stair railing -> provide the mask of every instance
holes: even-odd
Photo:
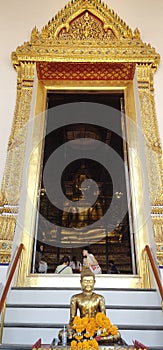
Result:
[[[19,246],[15,256],[12,263],[11,264],[8,275],[6,283],[4,288],[2,294],[0,301],[0,312],[1,320],[0,337],[0,344],[2,340],[2,333],[4,321],[5,307],[7,294],[8,294],[13,277],[15,272],[18,265],[19,260],[24,246],[22,242]]]
[[[148,244],[147,246],[146,244],[145,249],[145,250],[147,254],[150,264],[151,267],[157,284],[160,294],[162,302],[162,310],[163,308],[163,288],[157,266],[153,257],[152,252]]]

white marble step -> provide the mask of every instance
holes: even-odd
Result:
[[[38,305],[42,304],[47,305],[52,305],[61,304],[61,301],[65,305],[70,305],[70,299],[72,295],[80,292],[80,289],[72,289],[74,290],[69,289],[65,290],[66,289],[53,289],[55,288],[47,289],[36,288],[28,289],[15,289],[11,290],[7,299],[7,304],[31,304]],[[104,296],[106,305],[127,306],[159,306],[161,305],[159,294],[154,291],[156,290],[144,290],[126,289],[122,290],[118,289],[113,289],[103,290],[95,289],[95,292],[100,294]],[[19,297],[21,292],[21,298]]]
[[[36,339],[40,338],[42,339],[42,343],[50,343],[53,338],[57,338],[59,329],[51,328],[18,328],[14,327],[10,329],[4,327],[3,342],[3,343],[10,344],[30,344],[28,345],[35,343]],[[149,330],[137,330],[133,329],[135,330],[120,330],[122,338],[130,345],[132,344],[132,340],[137,339],[144,344],[148,346],[152,346],[153,347],[162,345],[162,350],[163,348],[163,331]]]
[[[122,338],[126,341],[128,345],[130,345],[132,344],[132,340],[138,339],[139,341],[140,342],[148,347],[154,347],[155,350],[156,348],[156,346],[162,346],[162,350],[163,348],[163,330],[158,331],[154,330],[137,330],[133,329],[135,330],[121,330],[121,334]]]
[[[63,328],[63,325],[68,323],[69,319],[69,311],[70,299],[72,295],[80,292],[80,287],[72,289],[70,284],[66,291],[65,288],[15,288],[11,290],[7,302],[6,313],[3,334],[3,344],[33,344],[37,338],[42,338],[44,343],[49,343],[53,337],[57,337],[59,329]],[[144,344],[154,347],[163,346],[163,314],[162,314],[160,298],[155,290],[125,289],[119,289],[115,288],[110,289],[106,288],[96,288],[95,291],[104,296],[107,308],[107,315],[113,323],[117,325],[123,338],[128,344],[132,344],[132,339],[137,339]]]
[[[5,323],[28,324],[28,323],[37,324],[41,323],[48,324],[64,324],[69,322],[69,308],[38,308],[7,308],[5,318]],[[163,315],[162,310],[140,310],[134,309],[130,310],[126,309],[107,309],[107,315],[110,319],[112,323],[120,325],[128,324],[129,325],[152,325],[154,324],[158,326],[163,324]]]

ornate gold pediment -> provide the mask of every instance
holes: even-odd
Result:
[[[38,62],[40,61],[49,62],[129,62],[150,64],[154,68],[158,66],[160,59],[154,48],[142,42],[138,28],[133,32],[117,15],[113,10],[99,0],[72,0],[40,31],[35,27],[32,31],[30,41],[17,48],[16,52],[12,53],[12,60],[14,65],[18,65],[20,61],[33,61]]]

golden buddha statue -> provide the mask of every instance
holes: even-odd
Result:
[[[70,318],[67,330],[67,334],[68,342],[72,341],[74,337],[75,333],[74,328],[74,321],[78,313],[80,314],[80,318],[95,318],[98,313],[106,315],[105,301],[103,296],[94,292],[93,291],[95,283],[95,275],[90,269],[86,267],[81,273],[81,281],[80,279],[81,284],[82,292],[78,294],[72,295],[70,303]],[[117,329],[115,336],[110,334],[108,336],[100,337],[99,343],[111,344],[115,343],[121,345],[125,344],[122,339],[120,334]],[[61,341],[63,329],[59,333],[59,338]]]
[[[95,276],[93,272],[88,268],[85,268],[83,272],[81,274],[81,282],[82,292],[73,296],[72,297],[70,303],[70,320],[69,324],[72,325],[74,318],[77,314],[78,309],[80,313],[80,317],[95,317],[98,311],[99,312],[106,314],[105,303],[104,297],[101,295],[94,293],[93,291],[95,283]]]

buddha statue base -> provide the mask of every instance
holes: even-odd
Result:
[[[119,346],[125,346],[127,345],[125,341],[121,338],[121,335],[119,331],[117,334],[113,336],[114,335],[109,335],[104,337],[96,336],[95,338],[99,345],[100,349],[104,347],[102,346],[112,346],[113,348],[114,349],[119,348]],[[70,346],[72,340],[76,340],[75,339],[73,332],[70,332],[70,334],[68,330],[67,337],[67,345]],[[57,345],[62,345],[62,334],[63,330],[60,330],[58,336],[59,340],[59,344]],[[83,340],[81,341],[84,341],[84,338]],[[118,346],[118,348],[116,347]],[[86,337],[85,339],[86,340]]]
[[[105,346],[112,344],[118,345],[116,344],[122,345],[126,345],[122,339],[121,336],[122,335],[118,332],[117,334],[113,336],[114,335],[109,335],[105,337],[100,337],[98,336],[94,338],[97,340],[97,341],[99,345],[107,345]]]

